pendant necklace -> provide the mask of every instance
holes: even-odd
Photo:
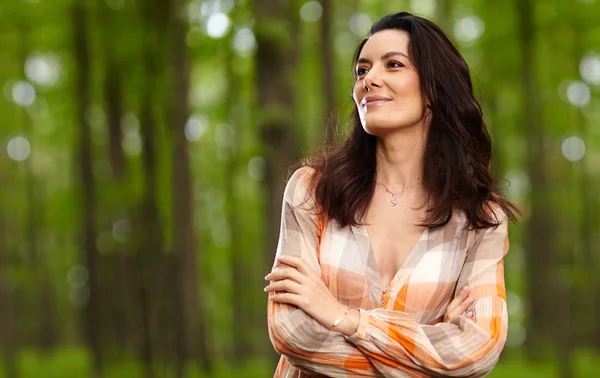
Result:
[[[392,192],[382,181],[377,173],[376,174],[378,180],[382,185],[386,191],[386,192],[391,194],[392,196],[391,200],[389,201],[392,203],[392,207],[396,206],[398,202],[397,198],[396,193]],[[420,182],[420,181],[412,185],[404,187],[400,192],[400,194],[404,193],[407,190],[416,186],[421,183]],[[419,179],[417,176],[417,180]]]

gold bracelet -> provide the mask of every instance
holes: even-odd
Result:
[[[332,330],[341,323],[341,322],[347,314],[351,308],[352,307],[348,306],[345,311],[343,315],[335,320],[331,329],[329,330]]]

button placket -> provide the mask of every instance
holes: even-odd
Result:
[[[385,288],[382,293],[382,295],[380,303],[381,306],[385,305],[387,302],[388,290],[389,292],[388,288]]]

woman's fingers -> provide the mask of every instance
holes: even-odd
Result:
[[[468,297],[466,300],[459,304],[455,310],[454,311],[455,315],[457,315],[464,314],[467,310],[473,303],[475,299],[472,297]]]
[[[458,296],[454,298],[448,306],[446,312],[448,313],[452,312],[452,313],[456,312],[454,310],[463,302],[467,299],[470,292],[470,287],[466,286],[460,291]]]
[[[302,297],[300,295],[284,292],[280,292],[278,293],[274,293],[270,295],[269,300],[279,303],[285,303],[296,306],[300,308],[301,308]]]
[[[265,275],[265,280],[273,281],[277,281],[286,279],[290,279],[297,282],[301,282],[304,275],[295,268],[291,267],[292,268],[277,268],[270,273],[266,277]]]
[[[294,281],[289,279],[282,280],[276,281],[266,286],[264,289],[265,292],[284,292],[296,294],[299,294],[300,292],[301,285]]]
[[[448,321],[454,317],[464,314],[471,319],[473,316],[473,312],[469,310],[469,313],[465,314],[469,307],[474,303],[475,299],[469,296],[470,290],[467,286],[461,290],[461,291],[457,297],[451,301],[447,309],[444,317],[444,321]]]
[[[278,256],[277,261],[295,268],[304,275],[309,276],[310,274],[314,274],[313,270],[309,267],[305,260],[301,258],[292,256]]]

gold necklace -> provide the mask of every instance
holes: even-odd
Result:
[[[383,182],[380,178],[378,174],[376,173],[377,180],[381,183],[385,190],[392,195],[392,199],[389,201],[391,202],[393,207],[397,205],[398,201],[397,198],[396,193],[392,192]],[[403,193],[409,189],[414,187],[420,184],[420,180],[418,182],[412,185],[404,187],[401,191],[400,193]],[[419,177],[417,177],[417,180],[419,180]]]

